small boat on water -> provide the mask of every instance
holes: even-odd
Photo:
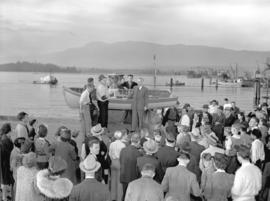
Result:
[[[170,85],[175,86],[185,86],[185,82],[181,82],[177,80],[176,81],[171,83],[169,82],[166,83],[166,86],[172,86]]]
[[[172,97],[170,92],[167,90],[157,90],[153,89],[152,91],[150,88],[149,93],[149,102],[148,107],[149,109],[164,108],[169,107],[175,105],[178,99],[178,97]],[[110,98],[109,101],[109,110],[127,110],[131,109],[132,99],[128,98],[126,94],[119,89],[120,94],[119,92],[116,96]],[[65,100],[67,104],[70,108],[79,108],[79,102],[80,96],[83,90],[83,88],[73,88],[63,87],[63,92]]]
[[[56,85],[58,82],[57,78],[51,75],[46,75],[48,76],[41,77],[40,80],[34,81],[33,80],[33,84],[45,84]]]

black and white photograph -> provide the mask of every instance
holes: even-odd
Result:
[[[270,11],[270,1],[266,0],[0,0],[0,201],[270,201]]]

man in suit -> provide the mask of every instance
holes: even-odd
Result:
[[[134,131],[138,129],[139,128],[140,130],[143,126],[143,121],[144,113],[148,108],[148,90],[147,88],[143,86],[143,78],[139,78],[138,81],[138,86],[135,86],[132,94],[130,95],[133,97],[132,108],[132,130]]]
[[[156,142],[152,139],[151,139],[143,143],[143,148],[145,152],[145,155],[137,158],[137,165],[138,171],[140,174],[143,167],[146,163],[149,163],[155,166],[155,175],[154,179],[158,182],[161,183],[163,174],[162,168],[160,163],[156,157],[154,155],[158,150],[158,146]]]
[[[95,178],[95,172],[99,170],[100,166],[101,166],[99,162],[97,162],[95,158],[90,154],[86,157],[86,159],[79,164],[80,168],[85,174],[85,180],[79,184],[75,186],[74,187],[70,195],[69,200],[70,201],[110,201],[110,193],[106,185],[97,181]]]
[[[137,158],[141,156],[142,155],[139,151],[138,149],[140,146],[140,136],[136,133],[134,133],[131,137],[131,145],[128,146],[122,149],[120,153],[120,182],[122,183],[123,189],[123,199],[121,200],[124,200],[126,191],[128,186],[128,183],[138,178],[139,176],[137,170]]]
[[[155,167],[151,164],[146,163],[143,167],[141,173],[142,177],[141,178],[131,182],[128,186],[127,192],[126,194],[125,201],[163,201],[164,199],[163,191],[160,184],[159,184],[151,178],[153,178],[155,174]]]
[[[169,167],[173,167],[177,165],[178,164],[177,159],[179,154],[175,149],[175,141],[176,141],[175,137],[173,133],[167,133],[166,135],[165,146],[160,148],[157,153],[156,155],[161,164],[163,172],[165,173],[167,168]]]
[[[167,193],[166,197],[172,196],[178,200],[190,201],[190,194],[194,195],[195,196],[200,196],[201,192],[200,191],[199,185],[196,179],[196,175],[189,171],[186,167],[189,162],[190,158],[189,154],[185,152],[180,152],[179,154],[178,161],[179,163],[177,167],[173,167],[167,168],[166,173],[163,179],[162,184],[163,191]]]

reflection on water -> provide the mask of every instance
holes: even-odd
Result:
[[[0,115],[15,115],[20,111],[25,111],[36,116],[45,117],[53,117],[78,118],[78,111],[67,107],[64,100],[62,88],[63,86],[74,87],[82,87],[91,75],[87,74],[69,74],[59,73],[55,74],[59,82],[57,86],[53,86],[36,84],[32,84],[33,80],[36,80],[45,75],[44,73],[29,73],[7,72],[0,72]],[[211,99],[216,99],[222,104],[225,97],[235,101],[242,110],[248,111],[252,109],[254,88],[219,88],[216,91],[215,87],[207,87],[208,80],[205,80],[205,87],[203,93],[200,87],[201,79],[189,79],[182,76],[173,76],[174,80],[178,80],[186,83],[186,86],[173,88],[173,95],[178,96],[181,104],[189,102],[194,108],[201,108],[203,104],[208,103]],[[163,85],[170,80],[171,76],[157,76],[157,85]],[[145,84],[152,85],[153,81],[153,76],[142,76],[145,80]],[[163,86],[158,86],[158,88],[165,89],[169,89],[169,87]],[[98,75],[92,75],[95,79],[96,82]],[[136,81],[136,76],[135,74],[134,78]]]

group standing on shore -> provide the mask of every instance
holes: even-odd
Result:
[[[148,90],[143,85],[143,79],[138,79],[138,85],[133,84],[131,78],[127,88],[133,88],[129,96],[133,98],[132,113],[132,130],[125,129],[122,123],[123,129],[116,130],[112,137],[108,132],[108,117],[109,92],[105,76],[99,75],[99,84],[95,89],[93,77],[87,80],[87,85],[80,99],[80,109],[82,128],[80,133],[70,130],[66,127],[61,125],[52,139],[48,140],[48,127],[44,124],[36,125],[37,121],[24,112],[18,113],[18,123],[14,130],[9,123],[3,124],[0,131],[0,175],[2,195],[2,200],[35,201],[161,201],[224,201],[230,200],[239,201],[270,201],[270,142],[269,109],[267,103],[263,103],[252,112],[246,114],[237,107],[235,102],[226,100],[222,106],[216,99],[205,105],[199,110],[194,110],[191,105],[187,103],[182,106],[178,101],[173,107],[160,111],[152,111],[154,120],[146,123],[143,119],[144,113],[148,108]],[[82,147],[78,147],[77,141],[79,136],[84,138]]]

